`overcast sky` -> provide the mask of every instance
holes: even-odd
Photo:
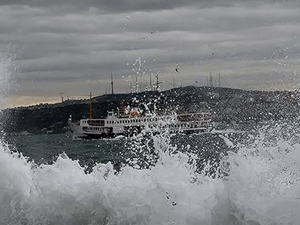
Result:
[[[125,0],[119,1],[103,0],[0,0],[0,40],[1,58],[0,67],[1,77],[12,74],[13,85],[8,94],[9,98],[8,105],[23,105],[44,102],[60,102],[60,92],[66,98],[88,97],[90,90],[94,96],[110,92],[110,75],[112,71],[116,93],[135,91],[135,80],[137,75],[139,90],[149,86],[150,73],[159,75],[162,90],[181,85],[205,86],[210,72],[215,80],[213,84],[218,85],[218,74],[220,73],[221,86],[233,88],[264,90],[287,90],[300,88],[300,4],[299,0],[194,0]]]

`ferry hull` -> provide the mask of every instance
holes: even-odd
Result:
[[[114,138],[117,136],[114,134],[109,134],[111,135],[103,134],[84,134],[82,135],[74,134],[76,138],[83,139],[101,139],[110,138]]]

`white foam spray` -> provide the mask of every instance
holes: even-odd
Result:
[[[12,87],[17,88],[15,81],[16,75],[18,71],[18,68],[14,61],[16,58],[16,54],[14,54],[6,50],[7,51],[0,51],[0,101],[0,109],[3,109],[5,106],[5,98],[9,93]]]

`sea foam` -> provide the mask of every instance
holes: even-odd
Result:
[[[174,153],[174,147],[165,149],[166,139],[154,135],[156,149],[159,153],[159,159],[155,165],[148,169],[137,169],[130,166],[124,166],[117,174],[111,163],[95,165],[91,173],[85,173],[85,168],[80,166],[78,161],[69,159],[63,152],[52,165],[35,165],[20,154],[11,152],[6,145],[2,142],[0,153],[0,174],[2,178],[0,182],[0,195],[1,203],[0,212],[1,224],[217,224],[297,224],[300,218],[298,211],[300,207],[300,152],[300,145],[281,138],[272,138],[268,141],[265,134],[261,133],[249,145],[244,144],[236,146],[238,150],[224,155],[220,163],[218,176],[210,176],[204,171],[200,173],[195,172],[196,164],[192,154]],[[281,131],[276,128],[274,135],[279,136]]]

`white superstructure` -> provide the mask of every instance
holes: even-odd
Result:
[[[169,132],[182,132],[186,133],[203,132],[209,131],[211,127],[211,117],[209,113],[191,113],[179,114],[163,115],[147,114],[143,115],[137,108],[133,108],[130,112],[124,113],[120,113],[120,111],[109,111],[105,119],[82,119],[77,123],[73,123],[69,118],[69,124],[72,132],[79,138],[107,138],[114,137],[118,135],[132,136],[139,133],[146,128],[146,130],[153,132],[161,132],[165,130],[169,130]]]

